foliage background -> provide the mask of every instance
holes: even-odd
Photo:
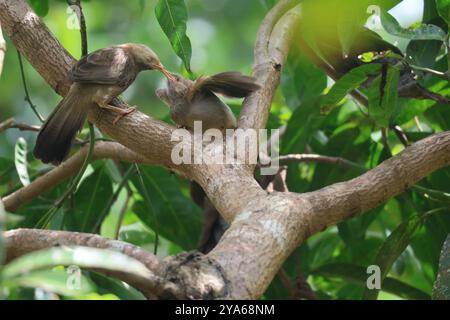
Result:
[[[299,274],[305,275],[319,299],[358,299],[371,297],[365,291],[366,267],[373,264],[386,265],[389,271],[385,289],[377,298],[430,298],[437,271],[441,247],[450,230],[449,199],[445,197],[436,200],[414,188],[369,212],[314,236],[296,250],[283,267],[283,273],[294,287]],[[52,219],[50,228],[99,233],[114,238],[120,214],[126,204],[119,239],[153,250],[162,256],[195,249],[200,235],[202,212],[189,198],[188,182],[162,168],[121,166],[121,171],[110,161],[99,161],[90,165],[76,194]],[[288,126],[280,148],[283,154],[311,152],[348,159],[368,170],[405,148],[391,130],[384,144],[380,128],[353,100],[342,100],[328,113],[322,113],[316,98],[326,92],[332,83],[304,54],[299,47],[294,46],[284,72],[281,85],[274,100],[268,127]],[[267,11],[276,1],[186,0],[189,15],[187,33],[192,43],[192,70],[198,75],[235,69],[250,74],[253,61],[253,47],[258,27]],[[154,9],[156,1],[83,0],[88,29],[89,51],[127,41],[145,43],[156,51],[168,69],[186,73],[155,18]],[[402,127],[413,141],[449,129],[450,108],[432,101],[403,99],[388,121]],[[121,299],[142,298],[139,293],[125,288],[123,284],[91,272],[82,272],[90,288],[84,293],[69,294],[56,285],[45,291],[35,291],[36,282],[25,280],[18,285],[9,285],[4,294],[7,299],[54,298],[56,293],[63,298]],[[38,120],[25,102],[17,55],[11,42],[7,39],[8,49],[3,73],[0,80],[0,122],[12,116],[18,121],[38,125]],[[288,186],[291,191],[307,192],[360,175],[365,170],[325,164],[289,163]],[[25,138],[30,152],[34,143],[35,133],[9,130],[0,134],[0,195],[3,196],[22,186],[15,167],[15,145],[19,137]],[[138,105],[141,111],[168,121],[168,109],[154,96],[154,89],[164,85],[162,77],[154,72],[140,74],[137,80],[123,95],[128,103]],[[66,49],[77,59],[80,55],[79,31],[66,28],[68,15],[65,1],[50,0],[48,13],[42,18]],[[34,227],[64,189],[62,185],[15,212],[23,219],[9,219],[6,228]],[[43,115],[48,115],[60,99],[25,61],[25,72],[32,101]],[[427,40],[419,43],[420,53],[414,63],[445,72],[448,68],[444,48]],[[312,5],[310,20],[306,20],[303,35],[318,36],[318,27],[333,19],[335,0],[322,0],[318,6]],[[450,168],[432,174],[419,184],[423,187],[449,193]],[[370,3],[346,0],[339,3],[348,16],[364,22],[370,16],[364,11]],[[274,299],[290,298],[289,287],[277,276],[263,298]],[[445,95],[448,91],[447,81],[427,75],[419,79],[423,85]],[[31,179],[51,168],[34,160],[29,152],[27,168]],[[447,30],[445,23],[436,13],[434,1],[427,1],[423,15]],[[129,203],[126,189],[121,189],[117,200],[111,197],[126,171],[130,170],[129,188],[132,192]],[[36,276],[39,284],[56,282],[62,268],[58,267]],[[396,44],[405,53],[411,41],[380,31],[385,39]],[[400,1],[378,1],[388,9]],[[414,119],[417,115],[423,130],[419,129]],[[234,101],[233,110],[239,112],[238,106]],[[335,37],[328,44],[334,46]]]

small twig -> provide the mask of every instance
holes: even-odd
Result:
[[[450,76],[450,38],[448,34],[445,41],[445,46],[447,50],[447,56],[448,68],[447,72]],[[448,25],[450,28],[450,19]],[[449,19],[450,17],[450,10],[449,12]]]
[[[0,78],[3,70],[4,59],[6,51],[6,44],[5,40],[3,36],[1,25],[1,22],[0,25]]]
[[[79,17],[78,15],[80,27],[81,43],[81,48],[82,56],[84,56],[88,54],[88,50],[87,31],[86,22],[83,10],[81,5],[81,1],[79,0],[68,0],[68,4],[77,6],[79,10]]]
[[[389,148],[388,137],[388,129],[386,128],[382,128],[381,130],[382,138],[381,136],[382,143],[385,149],[389,156],[390,157],[392,157],[392,153],[390,147]]]
[[[13,128],[17,129],[21,131],[26,131],[39,132],[41,127],[40,126],[25,124],[27,123],[15,123],[9,128]]]
[[[450,80],[447,74],[443,72],[429,68],[422,67],[414,65],[408,63],[408,65],[411,69],[434,75],[438,77],[447,81],[449,81]]]
[[[396,125],[392,127],[397,137],[404,147],[405,147],[409,146],[409,142],[407,134],[405,132],[400,126]]]
[[[287,289],[289,297],[292,299],[295,297],[295,290],[291,280],[283,269],[284,268],[281,268],[278,273],[279,278],[284,287]]]
[[[42,124],[44,122],[44,118],[40,115],[35,104],[33,104],[33,103],[30,96],[27,85],[26,80],[22,58],[20,52],[17,50],[18,57],[21,74],[22,81],[25,94],[25,101],[27,101],[30,107]]]
[[[0,123],[0,132],[2,132],[10,128],[11,128],[11,126],[15,123],[14,118],[10,118]]]
[[[441,203],[445,203],[450,206],[450,193],[443,192],[443,191],[426,188],[418,185],[416,185],[412,187],[413,190],[426,198],[432,200],[437,201]]]
[[[14,118],[10,118],[0,124],[0,133],[9,129],[17,129],[21,131],[24,131],[39,132],[41,128],[40,126],[25,124],[27,123],[16,123]],[[82,140],[78,138],[76,138],[74,144],[82,146],[84,146],[90,143],[90,140]],[[96,137],[95,140],[97,142],[101,141],[104,142],[112,142],[113,140],[106,138],[100,137]]]
[[[346,159],[339,157],[334,157],[315,154],[292,154],[288,155],[284,155],[279,157],[274,161],[285,162],[290,162],[294,161],[301,162],[310,162],[325,163],[357,168],[364,170],[366,170],[364,166]],[[270,166],[270,164],[266,164],[262,165],[260,163],[259,167],[266,166]]]
[[[301,270],[299,270],[298,273],[296,280],[295,297],[295,299],[299,300],[301,299],[312,300],[316,300],[317,298],[316,294],[315,293],[305,278]]]
[[[419,119],[417,115],[416,117],[415,115],[414,120],[417,127],[420,132],[423,132],[423,128],[422,127]]]
[[[18,129],[21,131],[30,131],[37,132],[41,129],[40,128],[39,126],[31,125],[24,123],[16,123],[14,118],[10,118],[5,121],[1,123],[0,124],[0,133],[9,129],[13,128]]]
[[[77,139],[75,142],[75,144],[77,144],[81,146],[84,146],[90,143],[90,140],[85,140]],[[106,142],[112,142],[113,140],[107,138],[101,137],[96,137],[95,140],[97,142],[101,141]]]

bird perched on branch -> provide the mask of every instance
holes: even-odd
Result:
[[[224,72],[211,76],[202,76],[194,82],[179,75],[173,73],[173,79],[168,78],[167,89],[157,89],[156,94],[170,109],[170,116],[178,126],[193,129],[194,125],[194,121],[202,121],[202,126],[203,130],[214,128],[221,129],[236,128],[236,119],[228,105],[221,101],[215,94],[216,93],[231,97],[242,98],[247,96],[260,88],[253,77],[246,76],[238,72]]]
[[[97,106],[118,114],[114,123],[124,116],[134,111],[136,107],[121,108],[111,105],[111,101],[129,87],[135,80],[139,72],[146,70],[158,70],[171,80],[175,80],[171,74],[165,69],[157,55],[149,48],[141,44],[126,43],[95,51],[81,58],[73,67],[69,73],[69,79],[73,82],[68,93],[59,104],[48,118],[39,133],[33,155],[45,163],[59,164],[68,154],[73,141],[77,133],[82,127],[90,108]]]

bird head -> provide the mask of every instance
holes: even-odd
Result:
[[[167,83],[167,87],[171,95],[178,96],[185,96],[189,90],[189,88],[193,86],[194,82],[188,79],[187,79],[180,75],[175,73],[171,73],[172,79],[168,79]]]
[[[143,70],[157,70],[163,73],[169,81],[175,81],[171,73],[164,67],[156,53],[145,45],[139,44],[130,43],[122,45],[125,48],[133,55],[136,62]]]

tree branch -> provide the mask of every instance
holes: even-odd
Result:
[[[126,282],[142,292],[147,297],[152,298],[162,296],[182,297],[182,294],[177,286],[170,282],[165,280],[159,276],[162,265],[158,258],[149,252],[130,244],[115,240],[108,239],[94,234],[80,233],[61,231],[26,229],[19,229],[15,230],[4,232],[6,252],[6,263],[28,253],[56,246],[83,246],[102,249],[110,249],[124,254],[142,263],[153,274],[146,277],[139,276],[123,272],[117,272],[105,269],[95,269],[97,271],[121,280]]]
[[[70,158],[57,167],[45,174],[39,177],[30,184],[24,187],[3,198],[4,205],[6,210],[13,212],[19,208],[52,188],[68,179],[79,171],[85,159],[88,148],[87,145]],[[113,142],[97,142],[93,154],[93,160],[106,159],[114,159],[120,161],[135,163],[152,163],[141,155],[137,154],[120,144]]]
[[[0,133],[8,129],[9,129],[13,128],[18,129],[21,131],[30,131],[37,132],[41,129],[40,128],[39,126],[31,125],[24,123],[17,123],[14,118],[10,118],[0,123]]]
[[[254,51],[255,61],[255,65],[253,69],[253,75],[258,81],[262,88],[246,98],[243,104],[239,120],[238,127],[243,128],[252,128],[256,129],[265,128],[274,94],[279,84],[282,70],[287,57],[290,45],[301,15],[301,8],[298,4],[299,0],[282,0],[269,12],[263,21],[258,32]]]
[[[359,164],[343,158],[341,157],[335,157],[316,154],[291,154],[287,155],[283,155],[274,160],[282,163],[289,162],[309,162],[324,163],[337,165],[357,168],[365,170],[365,167]],[[271,164],[268,164],[264,166],[268,166]],[[263,165],[259,165],[262,167]]]
[[[208,255],[219,263],[226,272],[226,279],[232,279],[233,286],[229,297],[238,298],[256,298],[263,294],[269,284],[284,262],[298,245],[314,234],[361,213],[366,212],[401,193],[432,172],[450,164],[450,131],[431,136],[412,145],[396,156],[384,162],[376,168],[352,180],[335,184],[316,191],[302,194],[292,193],[274,193],[255,196],[235,219],[218,244]]]
[[[173,127],[137,112],[125,117],[116,126],[112,125],[114,115],[97,109],[90,111],[89,120],[114,139],[152,163],[159,164],[175,169],[196,180],[202,187],[213,204],[228,222],[232,222],[219,243],[207,256],[187,255],[167,273],[175,284],[190,283],[190,291],[186,296],[192,298],[257,298],[262,295],[283,263],[296,247],[309,236],[322,230],[327,226],[337,223],[374,207],[403,191],[431,172],[450,164],[450,131],[434,135],[405,149],[402,153],[356,179],[332,185],[317,191],[303,194],[289,193],[266,193],[256,182],[249,167],[234,165],[188,165],[174,166],[170,159],[171,150],[175,143],[170,140]],[[274,90],[278,86],[281,69],[290,43],[289,29],[293,28],[300,17],[300,6],[284,13],[295,5],[295,1],[282,1],[269,13],[259,34],[256,52],[254,73],[264,88],[245,100],[239,124],[243,128],[261,128],[265,126]],[[0,0],[0,21],[12,40],[23,54],[58,93],[65,94],[68,88],[66,73],[74,61],[23,0]]]

